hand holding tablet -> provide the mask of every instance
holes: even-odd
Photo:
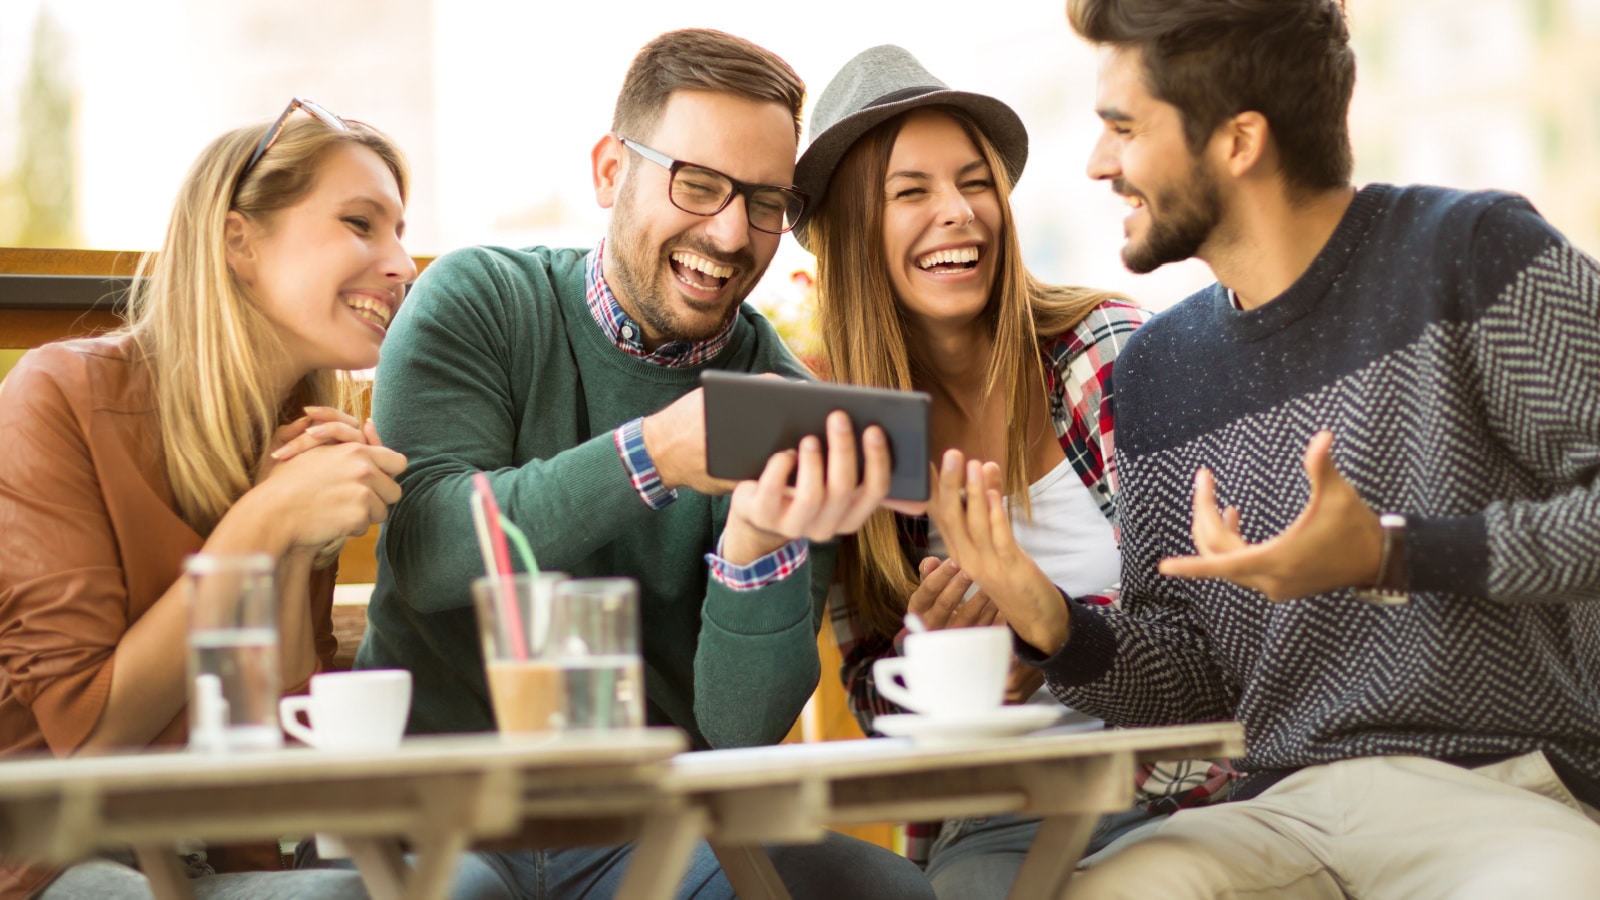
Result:
[[[863,430],[872,425],[880,425],[888,439],[892,461],[889,499],[921,501],[929,497],[928,430],[929,397],[924,393],[786,380],[779,378],[707,370],[700,376],[705,392],[706,469],[713,477],[737,480],[756,479],[772,454],[797,448],[805,435],[825,436],[827,414],[838,409],[849,414],[859,448]]]

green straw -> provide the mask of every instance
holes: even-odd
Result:
[[[499,515],[499,525],[515,547],[528,573],[533,574],[538,574],[540,570],[526,535],[504,515]]]

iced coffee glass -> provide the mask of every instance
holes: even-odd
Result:
[[[472,588],[492,705],[500,733],[510,736],[546,733],[564,727],[567,716],[564,681],[556,655],[554,619],[556,586],[567,578],[562,572],[484,577],[473,580]]]

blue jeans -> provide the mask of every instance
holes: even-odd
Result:
[[[209,875],[191,879],[188,884],[198,900],[352,900],[366,900],[368,895],[356,873],[327,870],[298,872],[252,872]],[[36,896],[33,900],[150,900],[152,893],[146,877],[136,870],[120,863],[107,860],[93,860],[71,866]]]
[[[1040,819],[1004,814],[995,816],[950,820],[945,823],[931,848],[926,874],[939,900],[1005,900],[1040,827]],[[1125,811],[1101,816],[1083,855],[1096,852],[1122,835],[1161,816],[1137,807]]]
[[[451,900],[570,900],[612,897],[621,885],[633,847],[629,844],[619,846],[463,854],[458,862],[450,891]],[[918,867],[903,857],[875,845],[832,832],[819,844],[770,846],[766,849],[793,900],[935,900],[934,892]],[[735,895],[708,845],[702,841],[695,849],[676,896],[680,900],[734,900]],[[351,865],[347,859],[321,863],[307,841],[301,845],[296,865]]]

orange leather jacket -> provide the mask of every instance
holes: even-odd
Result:
[[[49,344],[27,353],[0,386],[0,615],[0,755],[46,753],[67,757],[76,751],[98,720],[111,684],[113,654],[123,634],[180,576],[183,557],[200,549],[204,538],[179,517],[166,473],[149,370],[131,337],[115,336]],[[315,572],[312,583],[313,618],[319,669],[328,667],[336,648],[331,622],[333,570]],[[39,866],[0,865],[0,900],[24,899],[49,882],[57,871]],[[152,744],[169,745],[186,742],[187,710],[183,710],[160,733]],[[208,853],[215,865],[228,853]],[[275,853],[254,859],[271,863]]]

